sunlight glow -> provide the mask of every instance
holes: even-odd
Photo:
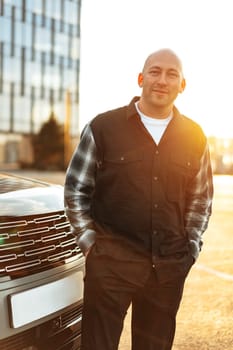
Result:
[[[117,0],[84,0],[82,8],[81,39],[80,113],[80,123],[81,127],[98,113],[128,103],[133,96],[140,93],[137,83],[137,76],[148,54],[161,47],[170,47],[178,53],[183,61],[185,75],[187,82],[187,87],[183,94],[179,96],[176,104],[181,112],[200,123],[207,135],[214,135],[224,137],[233,137],[233,119],[231,103],[232,97],[233,63],[233,52],[230,45],[233,28],[232,13],[231,8],[232,0],[215,0],[211,1],[193,0],[165,0],[161,1],[147,0]]]

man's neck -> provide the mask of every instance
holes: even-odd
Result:
[[[145,115],[152,118],[159,119],[164,119],[168,117],[172,113],[173,105],[164,107],[163,106],[159,107],[159,106],[157,107],[148,105],[144,105],[146,104],[142,101],[140,99],[138,102],[138,107],[141,112]]]

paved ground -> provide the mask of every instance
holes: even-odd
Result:
[[[177,331],[175,340],[173,350],[233,350],[233,243],[233,176],[215,176],[215,195],[213,215],[208,229],[204,236],[204,247],[197,264],[193,268],[187,280],[184,292],[183,300],[178,314],[177,323]],[[64,183],[64,172],[55,173],[49,172],[30,172],[26,171],[22,173],[27,176],[32,176],[40,179],[62,184]],[[125,321],[125,326],[120,345],[119,350],[130,350],[130,309]]]

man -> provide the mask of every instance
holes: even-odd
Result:
[[[202,245],[202,234],[206,230],[211,212],[211,205],[213,193],[212,176],[207,140],[200,127],[195,122],[180,114],[174,105],[175,98],[186,88],[181,61],[174,52],[168,49],[163,49],[151,54],[146,60],[142,71],[138,77],[138,83],[142,90],[141,96],[133,99],[129,105],[99,115],[90,122],[83,131],[79,145],[73,156],[67,172],[65,187],[65,201],[66,211],[77,238],[78,243],[86,257],[86,268],[82,330],[82,350],[117,350],[126,312],[132,302],[132,350],[170,350],[174,339],[177,310],[181,300],[185,278],[197,258]]]

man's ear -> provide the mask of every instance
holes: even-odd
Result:
[[[138,83],[139,87],[142,87],[143,83],[143,74],[141,73],[139,73],[138,78]]]
[[[186,80],[183,78],[181,84],[179,93],[180,92],[181,94],[184,90],[186,86]]]

